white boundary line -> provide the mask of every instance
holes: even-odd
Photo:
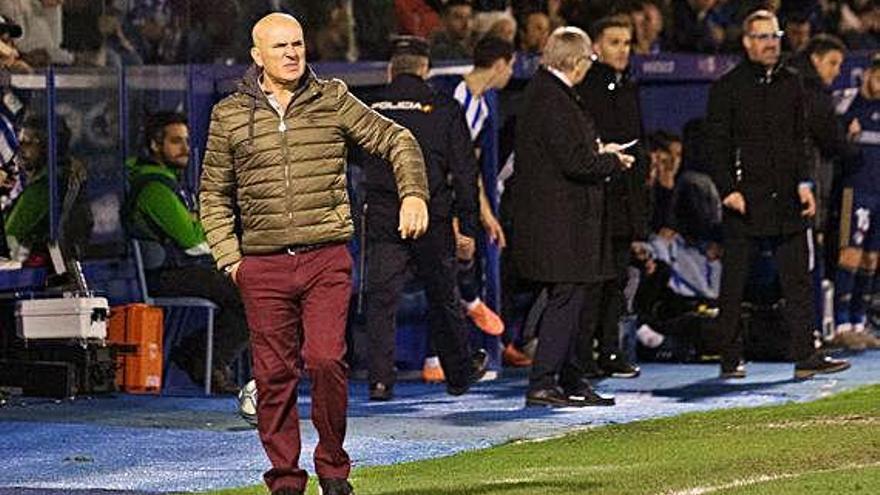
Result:
[[[880,462],[872,462],[874,463],[854,464],[850,464],[828,469],[823,469],[793,473],[788,473],[770,474],[738,479],[731,482],[719,485],[712,485],[681,490],[664,492],[662,495],[701,495],[720,491],[765,483],[779,480],[792,479],[814,474],[819,474],[853,470],[857,470],[876,467],[880,467]]]

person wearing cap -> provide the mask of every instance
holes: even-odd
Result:
[[[21,55],[16,46],[15,39],[22,37],[22,28],[8,17],[0,15],[0,69],[5,69],[14,72],[29,72],[33,69],[22,59]]]
[[[313,461],[323,495],[350,495],[354,491],[348,480],[352,461],[343,446],[346,431],[348,392],[345,331],[351,288],[352,260],[346,245],[354,232],[347,189],[346,161],[349,142],[389,160],[399,204],[395,233],[405,239],[422,237],[428,226],[428,187],[422,150],[410,131],[373,111],[351,94],[343,81],[319,79],[306,63],[306,47],[301,23],[289,14],[272,13],[259,20],[252,29],[254,65],[246,72],[236,91],[213,107],[202,171],[200,197],[201,222],[218,269],[227,273],[240,289],[249,327],[254,375],[259,396],[257,410],[259,435],[272,466],[263,478],[274,495],[302,495],[309,476],[300,466],[301,441],[296,388],[304,372],[310,377],[312,421],[319,435]]]
[[[880,255],[880,174],[880,53],[875,53],[870,65],[864,73],[861,88],[845,91],[837,109],[849,126],[849,136],[858,148],[857,154],[846,164],[840,218],[840,238],[841,246],[835,283],[836,302],[835,313],[836,332],[835,341],[857,348],[880,347],[880,340],[867,329],[867,315],[880,287],[880,277],[876,276]]]
[[[455,100],[434,91],[425,81],[429,68],[429,45],[423,38],[407,36],[394,39],[389,70],[390,83],[370,98],[372,108],[409,129],[415,136],[425,154],[430,200],[430,222],[426,234],[417,240],[401,239],[395,232],[395,218],[399,203],[390,169],[381,158],[370,156],[360,160],[365,172],[366,208],[367,269],[365,295],[366,307],[366,328],[370,339],[369,362],[370,400],[389,400],[393,397],[394,373],[395,317],[409,265],[414,265],[416,275],[425,285],[429,304],[431,337],[446,377],[447,393],[461,395],[485,373],[488,357],[485,351],[470,352],[456,284],[457,275],[455,239],[451,220],[457,217],[461,235],[473,241],[478,229],[477,164],[463,112]]]

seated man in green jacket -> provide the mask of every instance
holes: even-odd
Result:
[[[129,233],[139,240],[144,261],[148,290],[153,296],[179,296],[208,298],[219,306],[214,339],[212,385],[215,393],[232,393],[237,391],[228,366],[248,343],[248,334],[243,305],[237,289],[228,278],[215,270],[203,229],[197,217],[195,196],[188,188],[182,176],[189,162],[189,142],[187,120],[183,114],[162,111],[150,117],[145,129],[146,157],[132,158],[127,161],[129,188],[124,215]],[[204,383],[205,336],[196,331],[172,352],[171,359],[177,366],[186,371],[196,383]]]
[[[48,248],[50,220],[48,158],[48,136],[45,123],[38,118],[30,117],[23,124],[18,137],[20,148],[16,158],[25,182],[25,187],[15,201],[6,217],[4,228],[11,260],[22,262],[25,266],[44,266],[49,264]],[[57,180],[61,205],[59,241],[67,256],[76,258],[87,242],[91,232],[92,218],[88,202],[84,197],[85,190],[86,168],[82,162],[69,156],[70,131],[62,119],[58,119],[56,124],[57,160]]]

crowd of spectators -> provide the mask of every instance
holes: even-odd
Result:
[[[816,33],[836,34],[851,50],[876,49],[880,44],[880,3],[869,0],[397,0],[216,0],[7,0],[0,4],[0,31],[9,31],[1,26],[20,26],[21,36],[0,38],[0,66],[22,72],[50,64],[109,67],[142,64],[220,63],[249,63],[249,25],[271,10],[295,14],[306,26],[308,56],[311,61],[387,60],[392,35],[415,35],[433,40],[432,59],[469,59],[475,42],[486,33],[513,42],[525,54],[533,53],[550,31],[565,24],[589,30],[599,18],[620,14],[630,17],[634,27],[633,53],[643,55],[671,52],[719,53],[740,51],[741,24],[746,14],[760,7],[776,12],[783,24],[786,50],[797,51]]]

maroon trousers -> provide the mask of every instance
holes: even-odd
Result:
[[[319,478],[348,478],[351,460],[343,448],[346,427],[347,393],[347,366],[343,359],[346,351],[345,328],[351,288],[351,258],[345,245],[339,244],[301,253],[246,256],[237,273],[237,280],[245,307],[249,327],[254,376],[258,392],[258,427],[261,441],[273,467],[263,475],[270,490],[282,488],[304,490],[309,476],[299,466],[301,443],[297,405],[297,386],[304,370],[310,378],[312,403],[311,418],[320,438],[313,457]]]

